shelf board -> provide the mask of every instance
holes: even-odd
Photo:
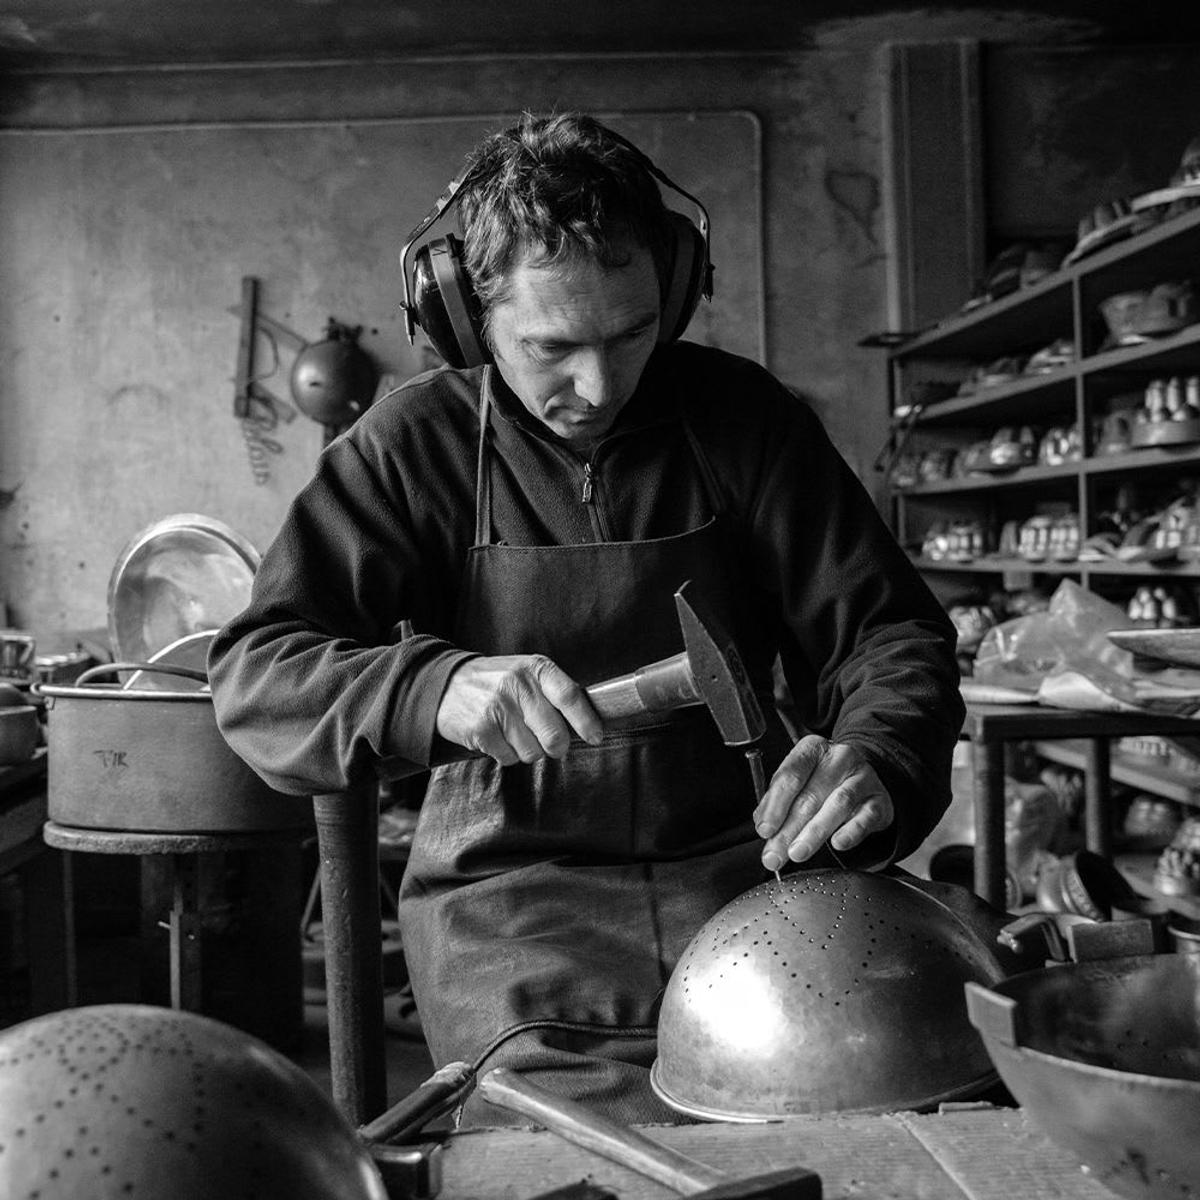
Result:
[[[1185,805],[1200,807],[1200,774],[1190,781],[1178,773],[1123,753],[1114,748],[1110,756],[1110,775],[1113,780]],[[1051,761],[1078,769],[1085,769],[1087,762],[1086,742],[1074,740],[1048,741],[1034,740],[1034,747],[1038,755]]]
[[[1085,305],[1131,287],[1153,285],[1166,279],[1190,277],[1193,272],[1181,267],[1180,243],[1192,239],[1200,225],[1200,210],[1195,209],[1178,215],[1136,235],[1097,252],[1066,269],[1080,277]]]
[[[960,358],[982,358],[1003,353],[1014,353],[1019,346],[1028,345],[1035,349],[1048,344],[1056,338],[1070,336],[1072,331],[1070,274],[1060,270],[1027,287],[964,313],[953,315],[895,350],[891,357],[903,359],[915,357]]]
[[[918,555],[909,555],[913,564],[921,571],[1001,574],[1010,572],[1061,575],[1077,575],[1138,576],[1162,579],[1187,578],[1200,578],[1200,562],[1124,563],[1106,560],[1093,562],[1032,561],[1017,557],[990,556],[967,562],[928,559]]]
[[[931,571],[998,574],[1012,572],[1048,574],[1080,574],[1083,568],[1078,562],[1034,562],[1019,558],[988,557],[966,562],[935,560],[916,556],[911,559],[917,568],[924,571]]]
[[[964,417],[974,422],[984,410],[995,421],[1034,419],[1046,425],[1051,411],[1056,407],[1063,411],[1063,421],[1074,421],[1074,383],[1076,368],[1072,365],[1041,374],[1020,377],[1008,382],[992,385],[970,394],[939,401],[925,408],[916,422],[917,427],[924,428],[964,423]]]
[[[992,475],[983,474],[963,476],[892,489],[893,496],[911,497],[963,494],[998,489],[1008,489],[1055,480],[1074,480],[1079,474],[1098,475],[1152,469],[1200,466],[1200,443],[1191,443],[1173,447],[1154,447],[1134,448],[1119,454],[1091,457],[1079,461],[1053,466],[1034,465]]]
[[[1076,367],[1062,368],[1068,372],[1077,371],[1087,375],[1134,371],[1141,373],[1152,371],[1200,373],[1200,324],[1192,324],[1172,334],[1133,345],[1117,347],[1086,357]]]
[[[1025,345],[1035,348],[1072,333],[1072,285],[1077,279],[1086,293],[1085,308],[1106,297],[1141,280],[1152,283],[1193,273],[1180,267],[1180,243],[1195,239],[1200,226],[1200,210],[1192,210],[1088,256],[1002,298],[948,318],[897,348],[891,355],[893,361],[915,358],[968,359],[1017,352]]]
[[[1150,447],[1132,448],[1127,452],[1086,458],[1078,465],[1084,474],[1099,474],[1165,467],[1175,468],[1200,464],[1200,443],[1189,443],[1171,447]]]
[[[1113,382],[1117,387],[1129,387],[1129,376],[1139,384],[1153,375],[1200,374],[1200,322],[1163,338],[1104,351],[1046,373],[1020,377],[928,405],[914,423],[921,429],[978,422],[983,417],[992,422],[1033,421],[1040,425],[1074,421],[1075,381],[1079,378]]]
[[[992,474],[976,474],[920,484],[912,487],[892,489],[895,495],[907,497],[966,493],[1035,484],[1057,479],[1074,481],[1078,476],[1080,464],[1074,462],[1053,466],[1040,465],[1018,468],[1008,472]]]
[[[1200,577],[1200,563],[1174,560],[1167,560],[1154,563],[1125,563],[1107,560],[1085,562],[1080,565],[1085,572],[1092,575],[1120,575],[1153,576],[1159,578],[1193,578]]]

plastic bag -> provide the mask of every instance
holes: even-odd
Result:
[[[1139,699],[1134,683],[1133,655],[1107,640],[1109,630],[1128,627],[1131,621],[1123,610],[1070,580],[1064,580],[1054,592],[1045,611],[1014,618],[989,629],[982,639],[974,663],[974,678],[980,682],[1038,693],[1046,680],[1055,676],[1078,675],[1106,695],[1123,704],[1138,705]]]

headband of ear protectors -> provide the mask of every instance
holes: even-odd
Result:
[[[474,170],[470,167],[451,182],[404,244],[400,258],[404,290],[403,309],[408,340],[412,345],[418,324],[442,358],[453,368],[474,367],[492,361],[484,341],[481,306],[464,266],[462,240],[452,234],[431,239],[416,251],[410,273],[409,258],[414,246],[454,203],[461,189],[471,178]],[[702,203],[659,170],[640,150],[618,135],[611,134],[636,154],[644,166],[657,180],[692,203],[699,213],[699,228],[685,216],[671,210],[667,211],[671,241],[662,298],[659,343],[669,342],[682,336],[702,296],[711,300],[713,269],[710,254],[708,213]]]

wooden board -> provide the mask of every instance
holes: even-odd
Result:
[[[642,1131],[682,1152],[738,1178],[793,1166],[807,1166],[821,1175],[825,1200],[1112,1200],[1112,1194],[1085,1173],[1074,1158],[1051,1143],[1028,1122],[1021,1110],[988,1107],[924,1116],[908,1113],[873,1116],[821,1115],[762,1125],[716,1124],[644,1127]],[[623,1200],[664,1200],[676,1193],[625,1168],[539,1129],[469,1131],[451,1137],[444,1154],[442,1200],[526,1200],[542,1192],[586,1179],[616,1191]]]
[[[934,1115],[901,1114],[894,1118],[914,1135],[971,1200],[1098,1200],[1112,1195],[1085,1172],[1076,1158],[1049,1141],[1030,1124],[1021,1109],[967,1110]]]

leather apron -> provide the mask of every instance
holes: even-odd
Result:
[[[766,877],[751,817],[756,801],[744,751],[725,746],[707,709],[700,706],[608,727],[600,747],[575,740],[564,759],[502,767],[486,758],[436,769],[427,790],[401,892],[401,930],[418,1012],[434,1063],[461,1061],[510,1066],[625,1123],[686,1120],[656,1099],[649,1085],[658,1001],[678,958],[696,931],[718,909]],[[745,607],[737,547],[712,469],[689,428],[686,432],[713,512],[710,521],[681,535],[643,541],[524,547],[492,542],[489,437],[490,369],[481,392],[475,545],[470,549],[458,616],[457,645],[487,655],[542,652],[584,686],[676,654],[683,648],[673,592],[692,579],[732,635],[769,718],[763,746],[769,776],[791,743],[772,703],[773,646]],[[507,1124],[522,1120],[474,1096],[461,1115],[461,1124]],[[586,1024],[585,1029],[516,1027],[532,1019]]]

